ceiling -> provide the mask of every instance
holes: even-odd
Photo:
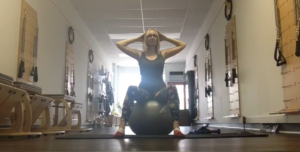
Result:
[[[187,43],[187,47],[181,52],[166,61],[167,63],[180,62],[185,62],[186,57],[207,14],[214,0],[69,0],[77,11],[105,52],[110,60],[120,66],[137,66],[137,61],[125,55],[115,45],[118,41],[130,38],[134,38],[141,35],[150,28],[155,28],[163,34],[171,38],[175,38]],[[175,46],[168,42],[163,41],[161,44],[161,49],[171,48]],[[129,45],[130,47],[141,50],[143,45],[140,41]]]

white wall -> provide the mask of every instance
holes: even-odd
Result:
[[[139,67],[120,67],[120,74],[136,74],[140,75],[140,72]]]
[[[0,5],[0,16],[1,22],[0,27],[1,31],[0,38],[0,53],[1,51],[0,60],[0,73],[1,73],[12,76],[12,77],[16,77],[17,73],[17,60],[18,52],[19,32],[21,8],[21,0],[1,0]]]
[[[276,112],[284,108],[283,97],[281,72],[279,67],[277,67],[273,57],[276,36],[275,25],[274,7],[273,0],[255,0],[247,1],[233,0],[233,15],[236,15],[238,62],[241,110],[241,114],[247,118],[247,122],[252,123],[269,123],[300,122],[299,116],[269,115],[269,113]],[[224,16],[224,0],[216,0],[212,6],[204,23],[199,32],[191,51],[186,58],[187,65],[185,71],[194,69],[192,61],[194,53],[198,55],[200,95],[200,122],[221,123],[231,123],[242,122],[238,119],[226,119],[222,117],[228,114],[229,105],[228,102],[228,91],[225,85],[224,79],[225,67],[225,53],[224,49],[225,27],[227,22]],[[203,119],[206,115],[206,101],[203,93],[204,83],[204,60],[206,54],[204,44],[204,37],[207,32],[210,36],[210,44],[212,52],[213,84],[214,92],[215,120],[207,121]]]
[[[94,50],[94,68],[103,64],[110,72],[112,64],[107,58],[102,49],[68,0],[26,0],[38,13],[39,34],[38,55],[39,81],[36,85],[43,88],[43,94],[64,94],[64,89],[65,55],[67,36],[67,31],[69,26],[73,26],[75,30],[75,41],[73,45],[75,62],[75,88],[77,98],[76,101],[84,104],[82,112],[83,121],[86,121],[86,105],[87,83],[88,51],[90,49]],[[18,43],[20,19],[21,0],[1,0],[0,5],[0,11],[2,22],[6,24],[0,24],[0,28],[5,33],[1,33],[0,38],[0,48],[1,52],[0,63],[0,72],[16,78],[17,66],[17,59]]]

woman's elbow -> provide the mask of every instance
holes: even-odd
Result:
[[[117,41],[116,46],[121,46],[121,44],[122,43],[118,42]]]

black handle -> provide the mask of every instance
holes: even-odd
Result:
[[[197,56],[195,54],[194,61],[194,67],[197,67]]]
[[[229,78],[228,73],[225,73],[225,77],[226,87],[229,87],[229,82],[228,84]]]
[[[205,39],[205,49],[208,50],[209,48],[209,36],[210,35],[206,34]]]
[[[92,101],[93,99],[93,95],[90,93],[88,93],[88,97],[89,101]]]
[[[234,84],[236,81],[235,80],[237,77],[236,69],[232,69],[232,83]]]
[[[75,86],[75,70],[73,69],[73,84]],[[74,68],[74,67],[73,67]]]
[[[208,91],[208,96],[211,96],[212,89],[210,85],[209,84],[207,91],[208,89],[207,93]]]
[[[18,74],[18,78],[22,78],[23,76],[24,71],[25,72],[24,62],[22,59],[20,62]]]
[[[296,43],[296,50],[295,55],[298,57],[300,57],[300,45],[298,41],[299,41],[299,39]],[[300,35],[300,34],[299,33],[299,35]]]
[[[68,87],[65,91],[66,95],[69,95],[69,92]]]
[[[224,13],[225,17],[227,20],[228,22],[230,20],[232,16],[232,12],[233,8],[232,0],[226,0],[225,8]],[[230,11],[228,15],[227,14],[227,4],[231,5],[230,6]]]
[[[38,70],[36,66],[34,69],[34,82],[38,82]]]
[[[34,76],[34,72],[35,68],[33,66],[32,69],[30,73],[30,76]]]
[[[285,58],[282,53],[279,49],[279,41],[276,41],[275,49],[274,54],[274,59],[276,62],[276,66],[281,66],[286,64],[287,63]],[[279,53],[279,57],[278,55]]]
[[[212,89],[211,86],[207,85],[209,86],[205,87],[205,97],[210,96],[211,96]]]
[[[298,34],[298,39],[296,43],[296,48],[295,55],[298,57],[300,57],[300,42],[299,44],[300,38],[300,34]],[[300,26],[299,25],[299,29],[298,32],[300,30]]]

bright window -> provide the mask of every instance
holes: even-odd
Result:
[[[124,99],[128,88],[131,84],[132,85],[138,86],[141,80],[140,74],[120,74],[119,79],[119,94],[118,96],[120,104],[123,104]]]
[[[184,85],[176,85],[177,90],[179,98],[180,104],[179,106],[180,110],[184,109]]]
[[[186,102],[186,109],[189,109],[189,93],[188,86],[187,84],[185,88]]]

